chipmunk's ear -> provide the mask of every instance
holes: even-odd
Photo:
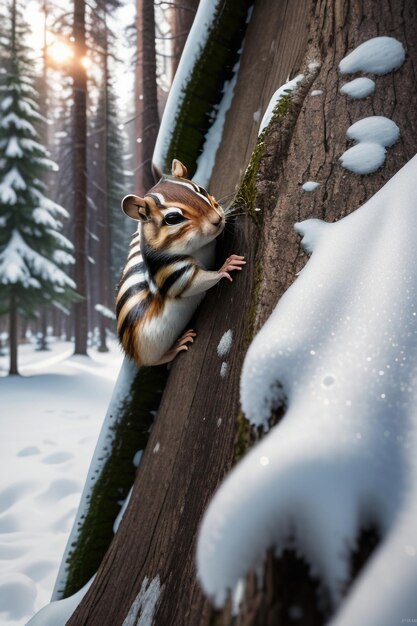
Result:
[[[176,177],[185,178],[189,177],[188,176],[188,171],[185,165],[182,164],[179,160],[175,159],[172,162],[172,175]]]
[[[150,210],[149,206],[144,199],[135,195],[128,195],[123,198],[122,203],[122,209],[125,214],[129,217],[137,221],[145,222],[150,221]]]

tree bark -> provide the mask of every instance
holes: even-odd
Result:
[[[172,34],[173,38],[172,43],[172,75],[175,76],[185,43],[199,5],[199,0],[174,0],[174,5],[172,9]]]
[[[9,350],[10,354],[9,359],[9,375],[19,375],[18,366],[18,329],[17,306],[16,297],[13,292],[10,299],[9,328]]]
[[[417,150],[417,90],[413,69],[417,63],[417,48],[414,37],[417,26],[417,8],[413,0],[399,0],[395,5],[387,0],[323,0],[316,2],[259,0],[255,5],[244,48],[234,101],[228,114],[210,190],[220,197],[233,190],[256,144],[257,125],[253,123],[253,112],[264,111],[273,92],[291,76],[303,70],[307,79],[291,100],[284,115],[274,118],[259,154],[253,183],[255,194],[242,209],[261,209],[262,222],[246,216],[238,220],[233,235],[221,242],[219,260],[231,252],[246,255],[248,264],[232,285],[224,283],[207,295],[196,320],[197,340],[188,353],[179,357],[173,367],[123,522],[103,561],[93,584],[68,624],[122,624],[129,612],[134,624],[140,615],[140,607],[133,602],[151,581],[160,580],[161,592],[151,623],[163,626],[178,624],[186,626],[226,625],[265,626],[293,624],[289,610],[295,597],[310,626],[322,625],[329,613],[329,606],[319,604],[320,582],[312,579],[303,561],[289,550],[277,559],[269,551],[262,582],[250,572],[239,616],[231,617],[230,607],[217,615],[199,588],[194,565],[195,541],[201,517],[212,493],[240,453],[253,441],[239,407],[238,387],[242,361],[253,332],[260,328],[307,259],[292,228],[295,222],[313,217],[336,221],[366,202]],[[338,76],[338,62],[359,43],[378,34],[390,35],[404,42],[408,56],[401,69],[378,78],[376,92],[371,98],[351,102],[338,92],[342,83],[350,79]],[[403,134],[396,145],[388,149],[386,164],[375,173],[364,177],[348,172],[339,165],[338,158],[348,146],[346,130],[355,120],[370,115],[387,115],[399,125]],[[379,540],[373,530],[361,529],[358,552],[352,555],[352,580]],[[221,364],[216,348],[223,333],[230,328],[235,332],[225,379],[218,374]],[[308,180],[321,182],[314,194],[302,191],[302,184]],[[311,96],[312,89],[323,91],[321,96]]]
[[[135,91],[136,139],[135,188],[137,194],[142,195],[154,185],[155,181],[152,169],[152,158],[159,126],[157,90],[156,58],[155,41],[155,20],[153,0],[137,0],[137,53]]]
[[[103,13],[103,27],[104,31],[103,44],[103,92],[102,96],[103,100],[103,131],[100,138],[102,151],[100,155],[101,163],[100,192],[101,200],[99,210],[99,222],[100,226],[99,237],[100,241],[99,252],[99,285],[100,303],[109,309],[112,304],[109,300],[110,268],[110,218],[109,213],[110,211],[108,189],[108,127],[109,121],[108,102],[109,80],[108,55],[108,34],[106,9]],[[106,339],[107,319],[102,313],[99,317],[99,352],[108,352]]]
[[[73,62],[73,170],[74,182],[74,236],[75,256],[74,279],[76,283],[78,293],[84,298],[73,305],[74,319],[74,331],[75,341],[74,354],[87,355],[88,318],[87,295],[87,159],[86,151],[87,147],[87,79],[86,70],[82,63],[86,53],[85,10],[85,0],[74,0],[74,18],[73,29],[75,56]]]

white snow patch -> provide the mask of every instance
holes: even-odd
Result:
[[[220,376],[223,378],[225,378],[227,374],[229,368],[228,363],[224,361],[225,362],[222,362],[220,370]]]
[[[390,119],[382,116],[371,116],[362,119],[356,122],[347,129],[347,138],[362,142],[374,142],[384,147],[392,146],[398,139],[400,135],[400,130],[396,123]]]
[[[0,475],[0,620],[2,626],[24,626],[32,615],[49,602],[66,542],[75,516],[89,464],[122,358],[117,340],[109,341],[110,352],[105,354],[91,352],[89,357],[72,357],[73,344],[49,339],[49,352],[37,352],[32,342],[19,347],[20,377],[6,377],[9,356],[0,355],[0,457],[4,470]],[[51,612],[51,624],[60,625]]]
[[[160,126],[154,151],[153,160],[161,170],[165,160],[166,152],[170,143],[175,122],[178,111],[184,99],[185,92],[196,61],[199,57],[203,48],[206,43],[210,33],[213,20],[218,4],[218,0],[206,0],[199,2],[197,12],[194,19],[193,24],[186,41],[178,68],[173,82],[171,87]]]
[[[376,143],[366,142],[361,142],[344,152],[340,159],[339,159],[342,166],[352,172],[363,175],[375,172],[382,166],[385,161],[386,152],[385,148]]]
[[[289,81],[280,87],[272,96],[268,105],[266,112],[264,113],[258,133],[258,137],[262,132],[269,124],[273,116],[274,109],[282,98],[289,93],[295,90],[300,82],[304,79],[304,74],[299,74],[293,79]]]
[[[0,123],[0,127],[7,129],[13,126],[18,130],[22,130],[27,132],[34,137],[38,136],[35,129],[31,123],[27,120],[23,118],[18,117],[14,112],[10,112],[5,116],[1,118]]]
[[[116,318],[114,311],[113,311],[107,307],[101,304],[95,304],[94,309],[106,318],[109,319],[115,320]]]
[[[375,90],[375,82],[367,77],[359,77],[345,84],[340,88],[340,92],[345,95],[352,99],[359,99],[364,98],[372,94]]]
[[[155,454],[159,452],[160,448],[160,442],[158,441],[153,449],[153,453]]]
[[[116,533],[122,520],[131,498],[133,487],[129,490],[129,492],[126,498],[123,502],[120,510],[114,522],[113,527],[113,531],[115,535]]]
[[[130,609],[128,614],[123,622],[122,626],[153,626],[153,618],[160,602],[160,597],[163,591],[164,586],[160,584],[160,579],[158,574],[148,585],[148,577],[144,578],[140,591]]]
[[[259,122],[261,113],[261,110],[259,109],[253,113],[253,119],[255,123]]]
[[[320,96],[324,93],[323,92],[322,90],[313,90],[312,92],[311,90],[310,96],[314,97],[316,96]]]
[[[23,151],[20,146],[18,138],[14,136],[13,136],[9,139],[5,153],[5,155],[9,158],[20,158],[24,155]]]
[[[398,139],[400,135],[400,131],[397,125],[391,120],[382,116],[371,116],[360,120],[350,126],[347,132],[347,137],[360,143],[345,151],[339,159],[343,167],[355,173],[362,174],[368,174],[376,171],[385,161],[386,152],[385,148],[394,144]]]
[[[75,288],[75,283],[61,270],[52,262],[28,246],[18,231],[14,230],[10,239],[4,250],[0,254],[0,282],[3,284],[13,284],[20,283],[24,287],[41,287],[36,278],[49,281],[58,287],[68,287]]]
[[[399,68],[403,63],[405,59],[405,52],[403,44],[394,38],[386,36],[380,36],[368,40],[361,44],[356,48],[341,61],[339,65],[339,71],[343,74],[353,73],[361,71],[372,73],[378,75],[382,75]]]
[[[226,356],[229,352],[231,348],[233,340],[233,331],[229,328],[222,336],[217,347],[217,353],[220,358]]]
[[[232,78],[224,83],[222,100],[218,106],[215,120],[206,134],[201,153],[196,162],[197,169],[193,177],[196,180],[204,187],[208,186],[215,162],[216,155],[222,139],[224,126],[226,115],[231,105],[237,80],[239,65],[239,61],[233,68],[233,74]]]
[[[94,577],[75,594],[67,598],[57,601],[52,602],[41,609],[27,624],[27,626],[65,626],[87,592],[91,585],[94,579]]]
[[[303,190],[307,192],[311,192],[313,191],[320,186],[320,183],[313,181],[308,181],[302,185]]]
[[[304,556],[338,603],[350,573],[350,555],[361,527],[376,523],[383,539],[346,599],[334,625],[371,624],[391,626],[417,614],[416,582],[417,560],[413,555],[417,544],[415,513],[417,506],[417,466],[415,455],[417,439],[417,289],[416,285],[417,249],[414,236],[417,231],[416,156],[361,208],[339,222],[328,224],[308,220],[297,227],[314,241],[312,257],[249,347],[242,371],[241,390],[242,407],[251,424],[268,426],[268,418],[285,397],[287,408],[284,418],[251,450],[230,473],[208,507],[201,525],[197,549],[198,575],[207,594],[220,606],[250,568],[262,566],[267,547],[283,548],[292,533],[296,551]]]

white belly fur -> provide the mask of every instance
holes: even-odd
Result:
[[[167,300],[162,315],[147,322],[143,326],[141,330],[140,343],[140,357],[143,362],[147,364],[151,364],[157,362],[167,351],[171,349],[190,320],[198,306],[204,297],[205,293],[201,293],[190,297],[178,298]],[[200,264],[206,269],[212,269],[215,255],[215,246],[216,242],[212,241],[207,245],[197,251],[193,255]]]

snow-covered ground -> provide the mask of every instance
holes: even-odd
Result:
[[[34,613],[49,602],[57,572],[78,505],[85,478],[106,410],[122,360],[122,355],[116,342],[110,342],[110,353],[100,354],[94,348],[90,352],[91,357],[73,357],[71,343],[55,342],[49,352],[35,352],[32,344],[23,347],[19,350],[21,377],[6,377],[7,364],[5,357],[0,357],[0,623],[4,626],[23,626]]]

